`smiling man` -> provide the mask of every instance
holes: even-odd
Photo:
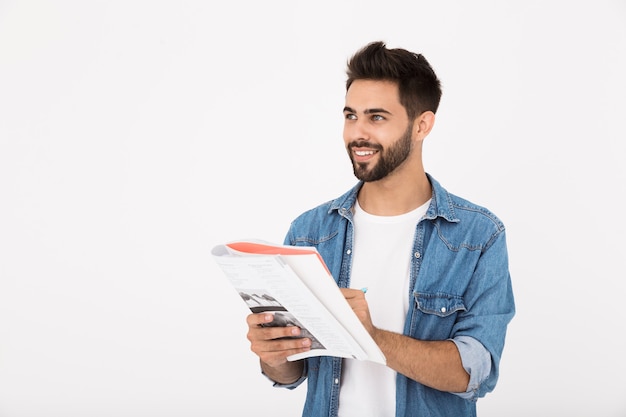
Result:
[[[285,360],[289,355],[310,349],[311,342],[308,338],[284,339],[298,334],[299,328],[263,327],[274,318],[267,314],[251,314],[247,318],[251,348],[259,357],[263,373],[279,387],[294,388],[306,380],[308,389],[303,416],[439,416],[468,417],[476,415],[476,400],[492,391],[496,384],[507,327],[515,312],[509,269],[504,225],[488,210],[448,192],[424,170],[421,145],[432,129],[441,95],[440,82],[424,56],[401,49],[388,49],[383,42],[373,42],[357,52],[348,63],[343,137],[358,183],[341,197],[307,211],[293,221],[285,240],[285,244],[316,246],[348,302],[387,358],[387,367],[371,362],[331,357],[318,357],[292,362]],[[368,287],[367,294],[354,288]]]

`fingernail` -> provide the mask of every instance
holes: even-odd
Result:
[[[299,335],[300,333],[300,329],[297,327],[293,327],[291,330],[291,334],[294,335]]]

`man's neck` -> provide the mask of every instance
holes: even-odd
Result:
[[[364,183],[358,195],[359,204],[364,211],[371,214],[383,216],[390,216],[403,214],[413,210],[422,205],[431,198],[432,194],[431,186],[425,173],[423,172],[419,175],[415,175],[410,178],[403,176],[390,176],[378,181]]]

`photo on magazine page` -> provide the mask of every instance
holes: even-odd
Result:
[[[283,306],[270,294],[266,290],[252,289],[238,290],[240,296],[246,303],[253,313],[269,312],[274,315],[274,320],[264,325],[270,327],[277,327],[298,326],[301,330],[301,335],[297,337],[306,337],[311,339],[311,349],[325,349],[325,347]]]

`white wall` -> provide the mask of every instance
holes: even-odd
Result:
[[[302,210],[338,195],[355,182],[341,140],[345,61],[356,49],[375,39],[423,53],[443,80],[444,94],[436,126],[425,146],[425,167],[451,191],[491,208],[506,223],[518,313],[510,327],[498,388],[478,403],[481,417],[522,416],[625,416],[624,373],[625,222],[624,218],[626,74],[626,3],[622,1],[461,1],[443,2],[367,1],[263,2],[151,1],[0,1],[0,417],[299,415],[305,390],[284,391],[271,388],[259,374],[245,337],[245,308],[209,256],[213,244],[249,237],[281,242],[290,220]]]

